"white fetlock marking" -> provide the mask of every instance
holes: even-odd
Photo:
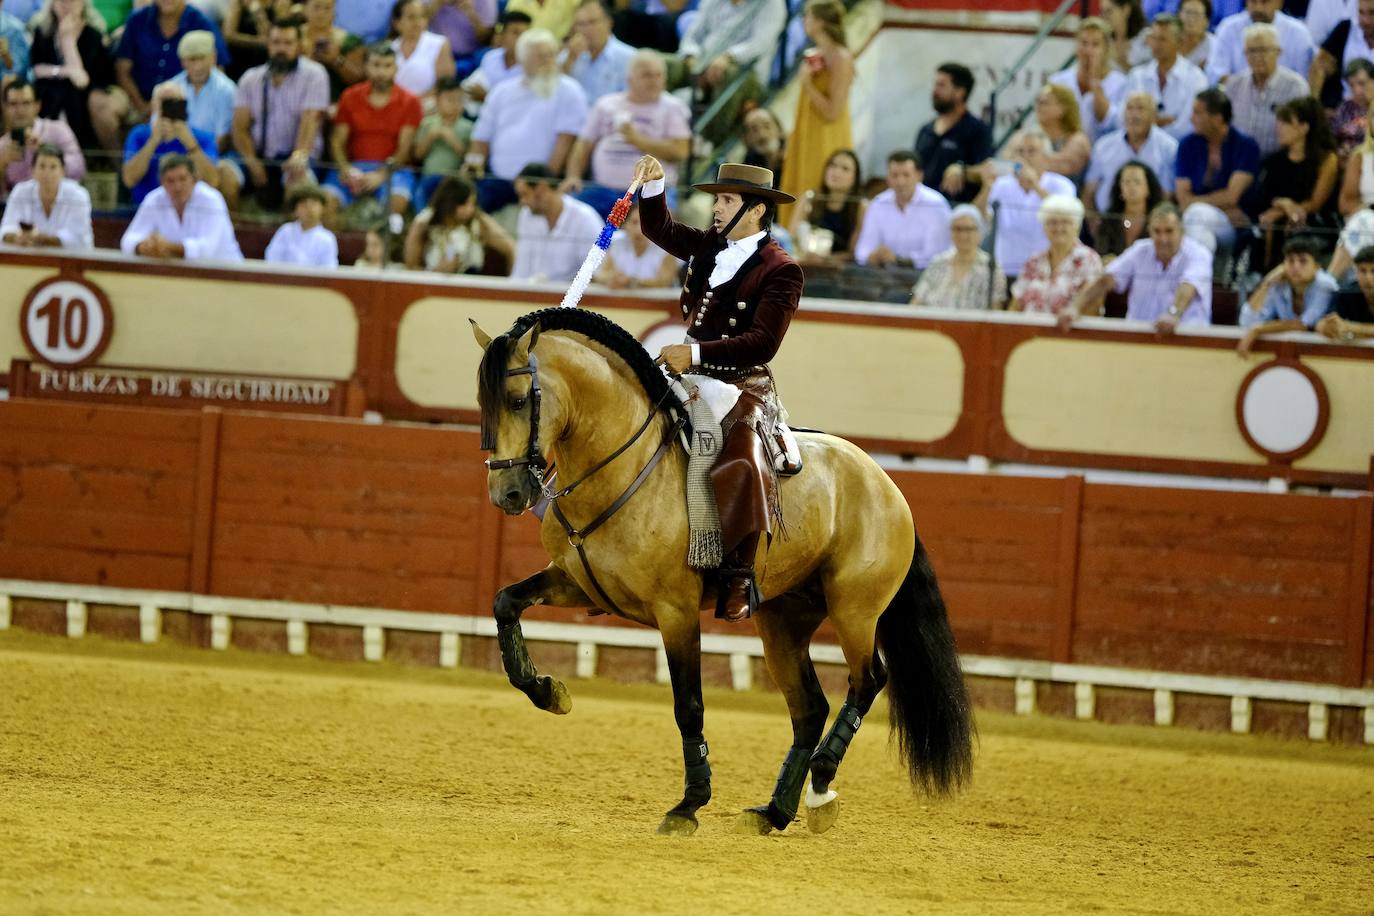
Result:
[[[828,790],[824,795],[816,793],[813,787],[808,786],[806,796],[805,803],[808,808],[818,808],[830,803],[837,798],[837,792],[832,789]]]

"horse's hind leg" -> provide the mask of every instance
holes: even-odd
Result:
[[[814,832],[823,832],[831,827],[838,815],[838,799],[830,787],[849,745],[877,695],[887,683],[887,670],[875,650],[877,614],[845,614],[832,607],[830,615],[850,670],[848,694],[831,729],[811,758],[812,785],[807,795],[808,825]]]
[[[498,641],[504,669],[511,684],[527,695],[537,708],[559,714],[567,714],[571,709],[571,700],[564,685],[552,677],[539,675],[530,659],[520,624],[520,616],[527,607],[543,603],[567,607],[589,606],[593,603],[567,574],[557,567],[551,565],[532,576],[501,589],[495,598],[493,611],[497,624]]]
[[[812,755],[820,739],[828,716],[829,708],[808,651],[811,638],[824,616],[823,610],[804,600],[783,597],[764,603],[756,617],[756,626],[763,643],[765,661],[770,675],[785,697],[792,722],[793,740],[780,771],[773,794],[768,804],[745,811],[736,826],[740,833],[761,833],[785,829],[795,817]]]

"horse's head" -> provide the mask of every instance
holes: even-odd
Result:
[[[538,501],[547,464],[544,448],[559,427],[557,399],[548,397],[535,351],[539,330],[537,322],[516,340],[506,333],[492,338],[471,321],[475,338],[485,352],[479,367],[479,404],[481,412],[482,448],[492,454],[487,461],[489,499],[511,516],[520,514]]]

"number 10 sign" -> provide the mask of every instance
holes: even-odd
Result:
[[[40,283],[27,296],[20,313],[20,329],[25,344],[36,359],[53,366],[72,367],[87,365],[96,361],[108,345],[113,329],[113,314],[108,300],[102,291],[83,280],[52,277]]]

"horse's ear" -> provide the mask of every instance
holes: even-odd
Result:
[[[483,351],[487,349],[491,342],[491,337],[479,327],[476,321],[470,318],[469,321],[476,341]]]
[[[513,351],[515,361],[520,362],[526,361],[529,353],[535,346],[540,329],[539,323],[535,322],[529,329],[518,341]]]

